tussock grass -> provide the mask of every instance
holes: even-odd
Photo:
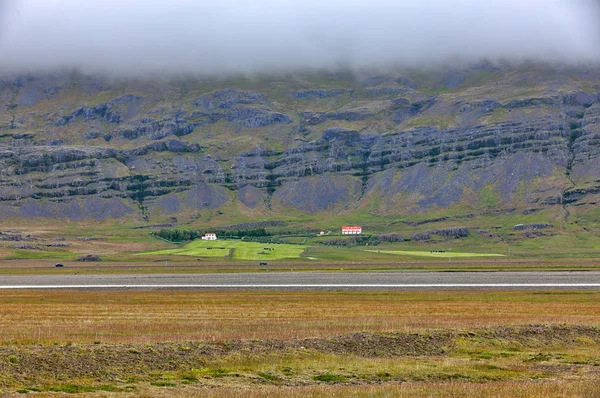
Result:
[[[0,369],[0,382],[22,389],[32,384],[39,386],[42,391],[85,393],[97,391],[123,391],[130,383],[145,384],[156,387],[182,388],[188,385],[212,384],[216,386],[267,384],[294,386],[321,384],[350,385],[368,385],[374,383],[456,382],[487,383],[548,379],[566,379],[574,373],[585,379],[597,375],[596,367],[600,366],[598,328],[558,326],[541,328],[529,327],[478,329],[450,333],[431,330],[427,332],[388,334],[386,343],[378,339],[383,335],[368,334],[352,335],[326,339],[308,339],[297,341],[265,341],[192,344],[184,353],[179,343],[168,344],[162,343],[137,345],[139,356],[131,357],[130,345],[90,346],[39,346],[13,347],[11,351],[25,359],[19,367],[5,366]],[[478,349],[496,350],[511,349],[517,342],[520,348],[510,356],[499,356],[483,359],[478,356]],[[5,353],[0,350],[0,363],[4,361]],[[417,335],[425,345],[414,341]],[[572,342],[574,336],[586,337]],[[55,379],[68,381],[57,385]],[[436,350],[427,349],[431,344]]]

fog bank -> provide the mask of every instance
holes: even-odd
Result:
[[[433,65],[449,61],[474,62],[481,60],[523,61],[528,60],[574,64],[600,62],[600,12],[597,2],[582,0],[409,0],[405,1],[381,0],[219,0],[108,0],[98,1],[76,0],[0,0],[0,70],[15,72],[76,68],[88,73],[105,72],[126,75],[145,73],[234,73],[295,70],[311,68],[362,68]]]

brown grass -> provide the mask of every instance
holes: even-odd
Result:
[[[158,389],[142,389],[135,394],[142,397],[191,397],[200,396],[210,398],[230,397],[235,398],[282,397],[290,398],[339,397],[445,397],[485,398],[494,397],[544,398],[548,397],[559,398],[593,398],[600,397],[600,391],[597,381],[555,381],[497,382],[481,384],[456,382],[446,383],[410,383],[386,385],[352,386],[335,386],[283,387],[221,388],[192,388],[188,390]]]
[[[499,325],[552,324],[562,323],[600,326],[600,292],[454,292],[319,293],[159,291],[134,292],[46,291],[0,291],[0,343],[34,344],[38,343],[71,342],[91,343],[97,341],[116,343],[134,343],[180,341],[221,341],[245,339],[284,339],[314,337],[327,337],[361,331],[393,331],[422,330],[436,328],[473,328]]]

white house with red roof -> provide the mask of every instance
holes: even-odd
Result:
[[[200,238],[203,240],[217,240],[217,237],[215,233],[207,233]]]
[[[347,235],[354,235],[361,234],[362,232],[362,227],[360,226],[342,226],[342,234]]]

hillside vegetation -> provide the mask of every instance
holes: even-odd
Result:
[[[518,224],[549,224],[552,228],[519,232],[518,240],[546,237],[551,241],[584,247],[596,247],[600,218],[596,204],[600,193],[600,69],[540,65],[500,66],[485,63],[468,67],[433,70],[401,70],[382,73],[318,72],[301,74],[226,78],[189,78],[154,80],[122,80],[64,72],[51,75],[4,76],[0,81],[0,221],[7,227],[33,223],[68,225],[93,222],[130,227],[164,224],[195,230],[263,220],[280,220],[294,226],[335,231],[343,224],[361,224],[372,233],[398,232],[409,235],[441,227],[461,226],[491,231],[478,236],[496,242],[510,242],[511,227]]]

